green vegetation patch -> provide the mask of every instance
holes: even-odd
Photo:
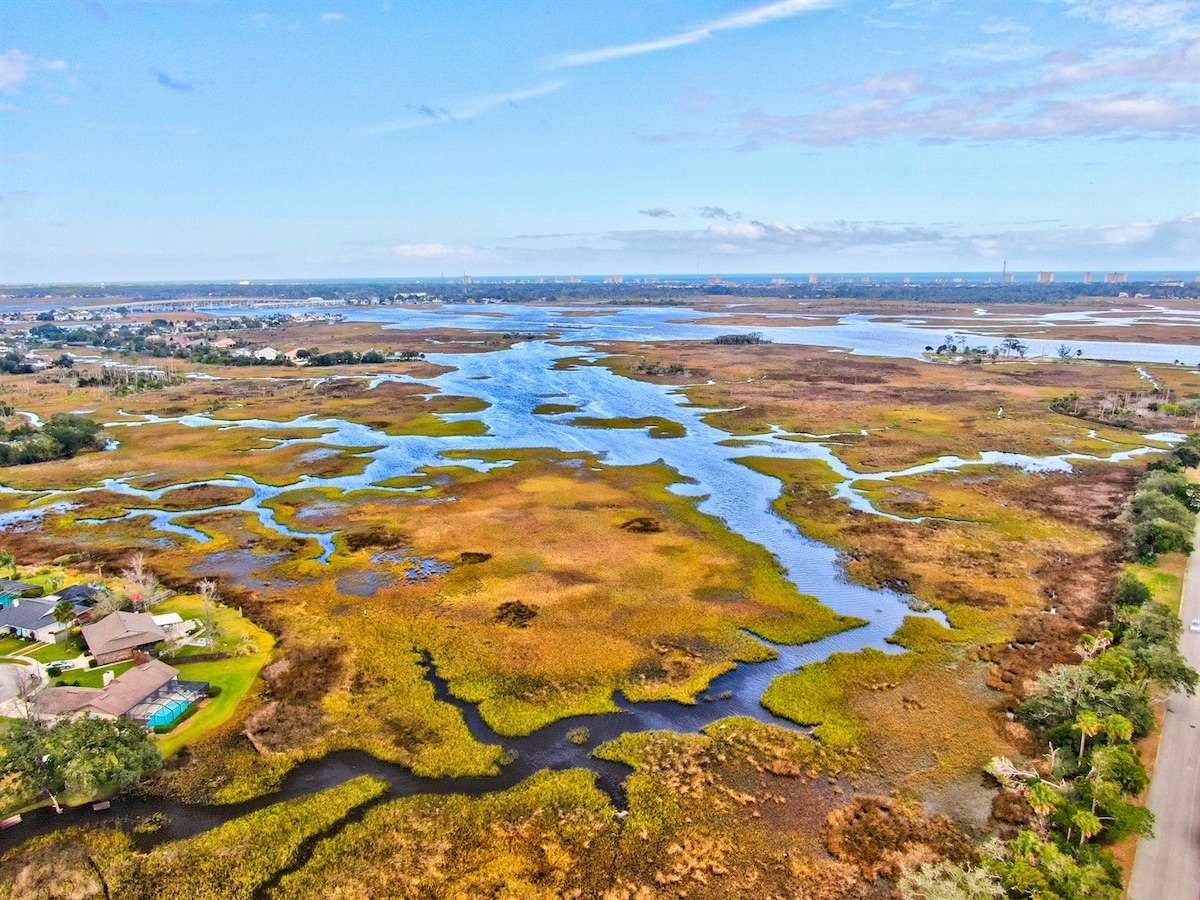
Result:
[[[534,408],[532,412],[536,415],[554,415],[578,411],[579,407],[573,404],[543,403]]]
[[[585,416],[573,419],[570,424],[580,427],[599,429],[634,429],[649,428],[650,437],[662,439],[680,438],[686,436],[686,428],[681,424],[660,416],[601,418]]]

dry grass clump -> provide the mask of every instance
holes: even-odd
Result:
[[[975,861],[970,837],[945,816],[922,817],[919,806],[884,797],[860,796],[850,805],[828,816],[824,840],[826,848],[837,859],[855,866],[864,879],[872,882],[880,878],[896,878],[903,870],[946,859],[960,864]]]
[[[116,830],[70,828],[28,841],[0,858],[0,897],[4,900],[97,900],[110,897],[106,880],[118,868],[124,865],[132,854],[133,844],[127,835]]]

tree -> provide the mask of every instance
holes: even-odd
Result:
[[[1068,346],[1064,344],[1060,344],[1056,351],[1059,358],[1065,362],[1069,361],[1072,357],[1072,352]]]
[[[122,572],[123,577],[132,583],[136,589],[130,596],[135,611],[145,611],[169,593],[163,589],[155,574],[146,564],[143,553],[136,553],[131,558],[129,567]]]
[[[73,622],[76,618],[76,614],[74,606],[69,600],[61,600],[53,607],[52,614],[56,622],[67,624]]]
[[[1119,577],[1113,599],[1113,603],[1118,609],[1129,606],[1140,607],[1151,599],[1151,590],[1133,574],[1127,573]]]
[[[997,877],[983,868],[964,867],[948,861],[926,863],[915,869],[906,870],[896,885],[902,900],[997,900],[1005,894]]]
[[[161,753],[145,728],[127,719],[112,720],[85,717],[73,720],[61,718],[49,726],[33,718],[17,720],[0,739],[0,775],[13,778],[7,792],[26,797],[47,795],[56,811],[61,811],[57,797],[66,789],[93,795],[104,789],[120,790],[137,782],[143,773],[161,766]]]
[[[17,561],[15,556],[11,553],[7,551],[0,551],[0,568],[8,567],[10,579],[17,580]]]
[[[1084,760],[1086,739],[1098,735],[1103,728],[1102,720],[1093,713],[1087,710],[1082,710],[1071,727],[1080,732],[1080,747],[1078,755],[1080,760]]]
[[[216,582],[211,579],[205,579],[198,583],[197,587],[203,602],[203,613],[205,633],[205,637],[210,647],[216,643],[217,635],[214,614],[214,606],[219,598]]]

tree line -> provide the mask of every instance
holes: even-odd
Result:
[[[81,452],[103,449],[108,443],[98,423],[75,414],[55,413],[41,429],[28,424],[9,430],[0,424],[0,466],[20,465],[73,457]]]

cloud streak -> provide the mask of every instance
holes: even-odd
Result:
[[[159,85],[166,89],[178,92],[192,92],[195,88],[195,84],[174,78],[163,70],[152,70],[156,80]]]
[[[406,118],[359,128],[350,133],[352,137],[367,138],[402,132],[434,124],[468,120],[481,115],[497,107],[508,105],[514,106],[523,101],[558,92],[568,85],[561,79],[537,85],[528,89],[500,94],[478,96],[443,105],[423,104],[410,108],[411,114]]]
[[[744,29],[792,17],[832,5],[832,0],[783,0],[713,20],[697,28],[644,41],[586,51],[573,52],[554,57],[547,62],[548,67],[554,69],[590,65],[690,45],[709,39],[719,32]]]
[[[649,229],[606,232],[586,249],[657,256],[703,255],[729,258],[790,259],[798,261],[816,254],[852,253],[858,251],[937,254],[943,258],[988,261],[999,259],[1055,260],[1057,264],[1072,262],[1091,264],[1088,260],[1184,259],[1200,257],[1200,212],[1173,219],[1114,224],[960,233],[940,227],[838,221],[808,225],[755,221],[714,224],[702,229]]]

